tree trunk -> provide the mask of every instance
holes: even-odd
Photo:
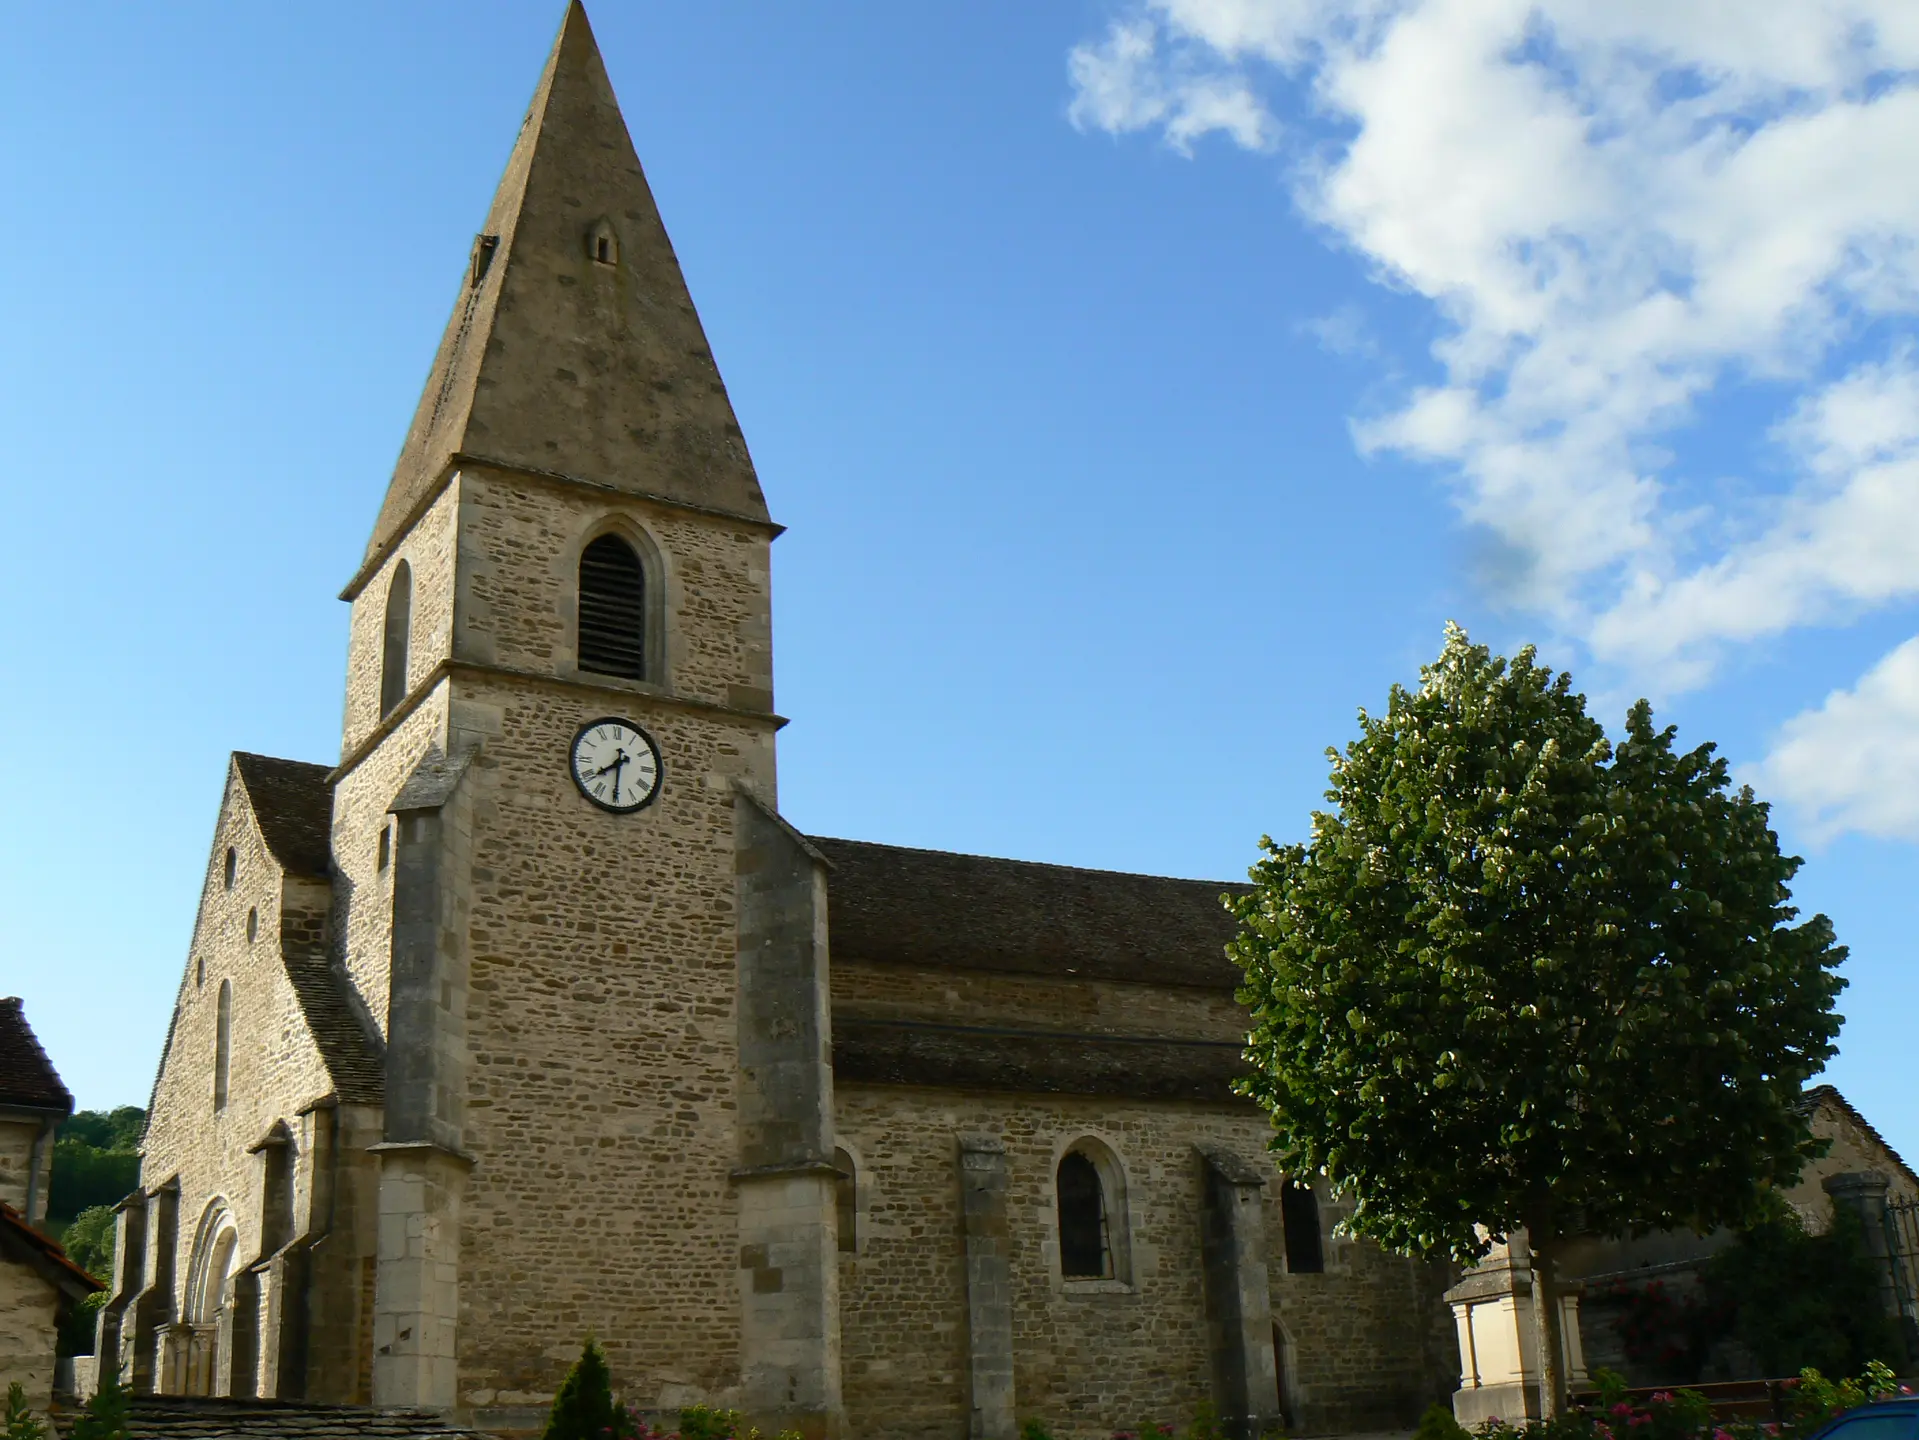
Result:
[[[1549,1419],[1559,1413],[1565,1399],[1564,1348],[1563,1326],[1556,1279],[1558,1236],[1545,1227],[1528,1227],[1528,1238],[1531,1251],[1536,1332],[1540,1340],[1542,1419]]]

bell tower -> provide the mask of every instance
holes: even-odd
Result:
[[[778,533],[580,4],[573,0],[460,281],[448,323],[360,567],[342,595],[352,606],[343,744],[332,817],[342,958],[387,1044],[371,1377],[375,1403],[446,1409],[487,1428],[533,1428],[585,1335],[598,1336],[629,1402],[666,1411],[694,1401],[741,1406],[762,1425],[836,1434],[840,1406],[830,1078],[825,1000],[824,863],[777,815],[768,549]]]

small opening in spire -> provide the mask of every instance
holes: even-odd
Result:
[[[476,236],[472,254],[470,288],[477,289],[483,282],[499,244],[499,236],[495,234],[481,234]]]
[[[612,267],[618,264],[619,247],[617,235],[609,221],[603,218],[595,223],[588,232],[587,247],[589,256],[595,263]]]

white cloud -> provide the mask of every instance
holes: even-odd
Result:
[[[1919,5],[1906,0],[1142,0],[1121,0],[1108,34],[1073,51],[1074,121],[1085,128],[1154,132],[1183,152],[1208,133],[1256,150],[1277,147],[1288,102],[1331,135],[1292,153],[1300,208],[1366,261],[1381,281],[1427,298],[1445,323],[1430,356],[1435,378],[1357,430],[1361,447],[1420,457],[1449,476],[1461,514],[1497,537],[1508,598],[1537,610],[1637,683],[1666,690],[1706,682],[1730,648],[1919,595],[1919,373],[1909,346],[1919,314]],[[1786,395],[1759,485],[1718,485],[1710,508],[1686,497],[1667,447],[1685,436],[1707,402],[1758,380]]]
[[[1820,708],[1799,715],[1787,724],[1775,749],[1749,776],[1755,785],[1806,812],[1821,839],[1849,829],[1885,837],[1919,840],[1919,640],[1916,636],[1889,653],[1853,689],[1833,692]]]

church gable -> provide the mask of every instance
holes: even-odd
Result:
[[[286,1110],[331,1093],[354,1103],[378,1103],[381,1073],[377,1048],[328,952],[328,917],[332,902],[327,840],[330,806],[326,767],[241,752],[231,761],[192,943],[156,1081],[148,1130],[148,1154],[198,1146],[209,1117],[222,1123],[229,1108]],[[251,1144],[259,1135],[234,1133],[221,1143]]]

